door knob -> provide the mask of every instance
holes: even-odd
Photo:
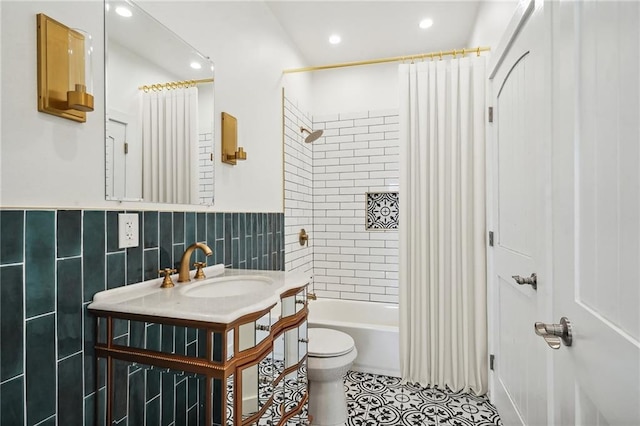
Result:
[[[567,317],[562,317],[559,324],[547,324],[539,322],[536,322],[534,326],[535,332],[538,336],[542,336],[550,348],[554,349],[559,349],[562,341],[566,346],[572,346],[572,333],[571,324]]]
[[[518,275],[515,275],[511,277],[516,281],[517,284],[521,285],[525,285],[527,284],[532,286],[534,290],[537,290],[537,275],[536,273],[532,273],[530,277],[522,277]]]

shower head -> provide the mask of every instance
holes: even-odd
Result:
[[[301,126],[300,130],[303,134],[305,132],[309,134],[305,139],[305,143],[310,143],[315,141],[322,136],[323,132],[323,130],[321,130],[311,131]]]

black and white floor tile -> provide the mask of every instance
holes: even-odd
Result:
[[[486,396],[477,396],[467,393],[446,391],[434,388],[426,388],[416,384],[402,383],[400,378],[390,377],[350,371],[346,376],[345,389],[349,414],[348,426],[377,426],[388,425],[401,426],[503,426],[495,407],[491,404]]]

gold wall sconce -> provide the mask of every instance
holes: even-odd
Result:
[[[43,14],[37,14],[37,64],[38,86],[38,111],[80,122],[86,122],[86,112],[93,111],[94,100],[93,96],[92,51],[91,35],[78,29],[72,29],[54,20]]]
[[[236,165],[238,160],[246,160],[247,154],[242,147],[237,147],[237,119],[228,113],[222,112],[221,149],[221,158],[222,162],[227,164]]]

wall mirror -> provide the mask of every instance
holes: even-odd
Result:
[[[105,73],[106,77],[105,158],[105,180],[106,199],[181,204],[212,204],[214,197],[214,143],[213,139],[214,107],[213,63],[133,2],[105,0]]]

